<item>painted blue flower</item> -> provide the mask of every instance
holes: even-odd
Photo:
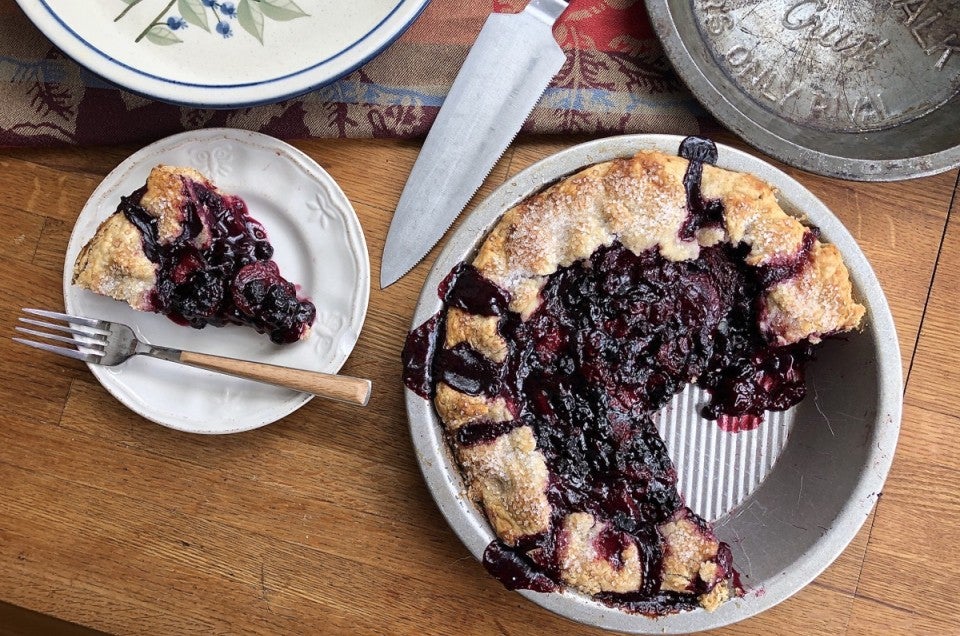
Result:
[[[200,26],[203,30],[218,34],[224,38],[231,38],[234,34],[233,25],[255,37],[263,44],[264,19],[285,20],[310,16],[297,5],[298,0],[172,0],[162,3],[158,0],[158,4],[164,4],[164,8],[133,41],[138,43],[145,39],[156,44],[171,44],[185,41],[172,32],[186,30],[191,24]],[[122,0],[128,6],[115,17],[115,22],[125,17],[135,5],[139,5],[142,0]],[[245,9],[246,2],[256,2],[260,8],[245,16],[240,16],[240,9]],[[268,4],[273,7],[278,15],[262,10]],[[211,17],[214,28],[210,29]]]
[[[179,29],[184,29],[188,27],[188,25],[182,17],[178,16],[172,16],[167,18],[166,23],[167,27],[172,30],[175,31]]]

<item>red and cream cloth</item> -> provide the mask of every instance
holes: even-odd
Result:
[[[148,142],[183,130],[219,126],[257,130],[279,138],[338,137],[384,137],[407,138],[425,136],[471,44],[490,12],[520,12],[528,0],[434,0],[405,34],[376,58],[341,80],[297,98],[271,105],[231,110],[196,109],[163,104],[111,86],[65,57],[27,20],[13,0],[0,1],[0,145],[111,144]],[[673,72],[649,22],[642,0],[573,0],[555,28],[555,35],[567,54],[567,61],[524,126],[524,132],[605,135],[631,132],[698,133],[714,125]]]

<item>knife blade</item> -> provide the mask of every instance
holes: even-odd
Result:
[[[381,288],[386,288],[412,269],[442,237],[475,193],[511,142],[565,60],[565,55],[552,34],[552,25],[569,4],[562,0],[532,0],[521,13],[513,14],[493,14],[489,16],[458,74],[429,132],[402,193],[391,223],[384,249],[380,276]]]

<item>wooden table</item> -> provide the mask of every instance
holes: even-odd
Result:
[[[366,234],[374,277],[365,329],[343,372],[373,378],[376,392],[366,410],[315,400],[294,414],[259,431],[212,438],[179,433],[148,422],[123,407],[101,387],[83,364],[35,352],[4,338],[0,345],[0,633],[144,633],[167,634],[260,633],[446,634],[451,633],[598,633],[547,613],[491,579],[458,541],[428,495],[412,451],[403,406],[399,353],[416,298],[436,250],[410,274],[383,292],[376,282],[384,240],[394,206],[420,146],[415,142],[333,140],[294,142],[336,178],[356,208]],[[960,466],[960,419],[954,401],[960,390],[960,340],[955,317],[960,289],[960,202],[957,170],[915,181],[890,184],[849,183],[789,170],[839,215],[865,250],[885,289],[896,320],[906,380],[905,409],[898,452],[882,499],[856,539],[824,574],[794,597],[766,613],[717,633],[730,634],[956,634],[960,612],[955,573],[960,570],[960,512],[957,477]],[[104,175],[136,148],[0,150],[0,216],[4,225],[0,255],[0,319],[10,334],[20,306],[62,307],[63,256],[75,216]],[[580,140],[524,138],[510,148],[485,185],[482,195],[533,161]]]

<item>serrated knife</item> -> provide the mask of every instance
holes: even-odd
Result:
[[[564,62],[565,55],[552,34],[553,24],[569,3],[562,0],[532,0],[521,13],[513,14],[493,14],[488,18],[456,78],[425,141],[401,196],[392,220],[384,249],[380,276],[381,288],[387,287],[412,269],[442,237],[478,189],[519,130]]]

